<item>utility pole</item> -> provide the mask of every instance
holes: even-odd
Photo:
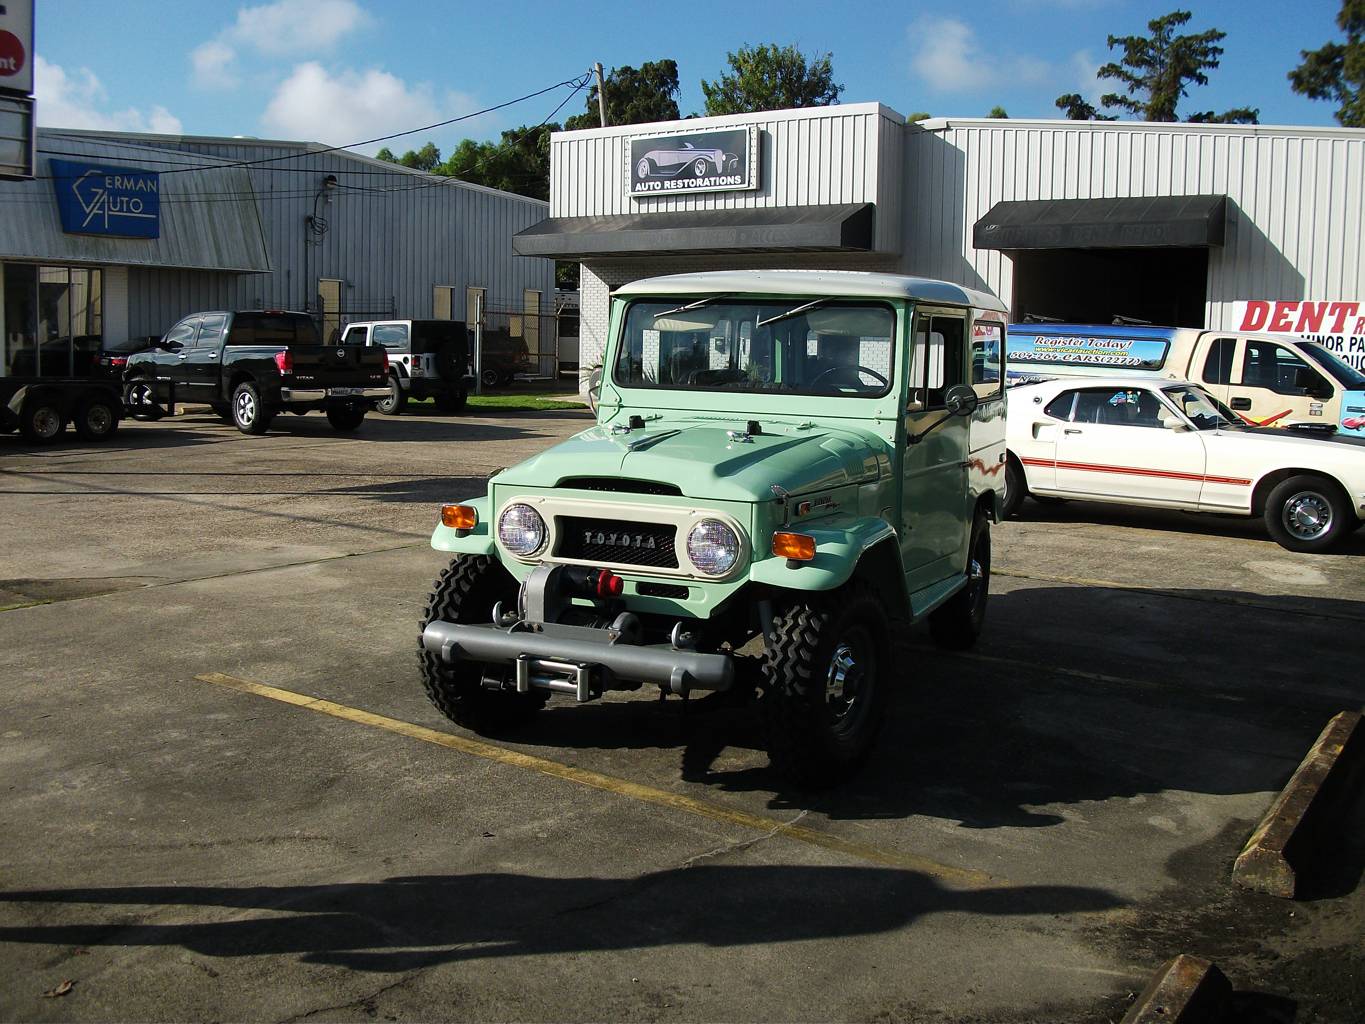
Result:
[[[596,62],[593,69],[597,82],[598,99],[600,126],[607,127],[607,116],[605,107],[603,66],[601,62]]]

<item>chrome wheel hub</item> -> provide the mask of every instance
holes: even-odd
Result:
[[[254,420],[256,412],[256,403],[254,397],[248,392],[243,391],[236,397],[236,412],[238,421],[245,424],[250,423]]]
[[[1303,492],[1293,496],[1285,505],[1282,512],[1282,521],[1287,531],[1299,540],[1310,540],[1320,537],[1330,529],[1332,524],[1332,512],[1330,504],[1323,495],[1313,492]]]
[[[826,703],[837,720],[846,716],[855,704],[864,676],[864,669],[858,660],[855,650],[846,643],[840,643],[835,649],[827,672],[826,689]]]

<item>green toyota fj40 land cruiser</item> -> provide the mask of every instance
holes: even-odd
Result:
[[[694,691],[744,690],[756,697],[772,765],[801,784],[816,785],[847,777],[866,759],[884,717],[890,687],[914,680],[912,666],[895,660],[892,644],[911,622],[927,618],[934,641],[953,649],[972,645],[983,625],[990,569],[990,524],[999,520],[1005,468],[1004,307],[994,296],[938,281],[868,273],[801,271],[737,271],[660,277],[622,286],[614,295],[596,426],[490,479],[487,496],[444,507],[431,545],[456,557],[438,579],[423,616],[419,653],[425,690],[443,715],[478,732],[497,731],[540,709],[554,692],[584,701],[650,683],[683,697]]]

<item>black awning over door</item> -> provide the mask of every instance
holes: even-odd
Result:
[[[997,202],[974,226],[973,244],[976,249],[1011,250],[1188,247],[1223,246],[1228,202],[1225,194],[1144,198],[1063,199]]]

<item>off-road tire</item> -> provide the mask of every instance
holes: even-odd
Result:
[[[491,622],[493,606],[499,601],[513,608],[518,590],[516,580],[493,558],[481,555],[457,557],[439,576],[428,599],[419,626],[418,651],[423,687],[433,706],[454,723],[480,734],[497,734],[522,723],[546,705],[549,693],[533,689],[529,694],[485,689],[482,684],[483,664],[464,660],[448,665],[421,644],[421,635],[430,621],[437,620],[459,623]]]
[[[59,439],[65,430],[67,423],[59,405],[53,400],[42,398],[36,398],[25,403],[21,411],[19,421],[19,430],[23,437],[32,443],[45,444],[52,443]]]
[[[232,418],[233,423],[241,433],[251,435],[264,435],[275,415],[263,403],[258,389],[254,382],[248,380],[240,383],[234,388],[231,406]]]
[[[1279,545],[1290,551],[1305,553],[1325,552],[1336,546],[1355,527],[1355,516],[1346,496],[1335,482],[1324,477],[1310,474],[1300,474],[1284,480],[1271,490],[1265,502],[1264,519],[1269,534]],[[1296,511],[1318,517],[1321,526],[1315,527],[1306,526],[1304,519],[1295,515]]]
[[[402,386],[397,374],[390,374],[388,381],[389,394],[376,402],[375,408],[381,415],[396,416],[402,413],[408,402],[408,394]]]
[[[928,616],[931,637],[937,646],[950,650],[966,650],[974,645],[984,626],[989,590],[991,558],[990,524],[984,516],[978,514],[973,522],[967,562],[968,584]]]
[[[885,718],[892,662],[884,598],[863,582],[855,580],[834,592],[797,595],[775,611],[772,636],[766,638],[758,709],[771,765],[778,772],[801,787],[818,788],[842,782],[856,773],[867,759]],[[830,692],[840,653],[851,649],[854,667],[861,670],[852,700],[841,714],[831,699],[841,696]]]
[[[80,438],[87,441],[101,442],[113,436],[119,425],[119,410],[110,398],[97,395],[88,398],[79,404],[73,418],[73,427]]]
[[[1018,513],[1028,493],[1026,478],[1022,466],[1011,452],[1007,457],[1005,475],[1005,494],[1002,502],[1001,515],[1002,519],[1012,518]]]
[[[343,405],[331,405],[324,410],[331,427],[338,432],[351,432],[359,428],[365,418],[366,410],[363,406]]]

